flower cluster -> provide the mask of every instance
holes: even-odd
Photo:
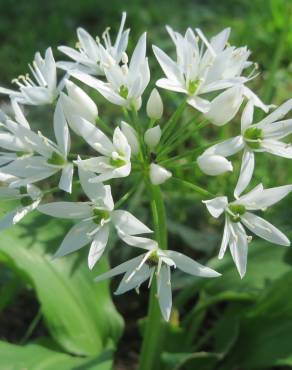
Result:
[[[216,176],[233,169],[232,163],[226,158],[243,151],[239,178],[234,190],[235,201],[229,202],[225,195],[204,202],[209,212],[216,218],[225,213],[225,226],[219,257],[223,257],[228,246],[241,278],[246,272],[248,247],[251,237],[247,235],[244,226],[258,236],[275,244],[290,245],[288,238],[275,227],[250,211],[263,210],[279,201],[292,190],[292,185],[264,189],[262,183],[242,196],[253,176],[257,151],[292,159],[292,147],[281,140],[292,132],[292,119],[282,119],[292,109],[292,98],[258,122],[253,122],[254,111],[256,107],[266,113],[275,106],[264,104],[246,84],[256,77],[256,64],[249,61],[250,53],[247,47],[233,47],[228,42],[230,31],[229,27],[208,40],[201,30],[188,28],[183,35],[166,26],[176,52],[176,60],[154,45],[153,52],[165,76],[156,82],[156,86],[183,95],[183,100],[172,116],[163,122],[163,102],[157,89],[153,89],[145,105],[148,120],[138,113],[144,108],[142,98],[150,81],[150,72],[146,50],[147,38],[145,32],[139,39],[129,59],[127,55],[129,30],[124,30],[126,17],[124,12],[116,40],[112,42],[108,28],[100,37],[94,38],[82,28],[77,29],[78,41],[75,48],[60,45],[59,50],[72,60],[55,62],[51,47],[46,50],[44,58],[37,52],[30,67],[31,75],[23,75],[12,81],[18,86],[18,90],[0,87],[0,93],[9,95],[11,104],[11,113],[1,112],[0,145],[2,149],[0,156],[0,197],[6,199],[19,199],[19,206],[0,220],[0,230],[4,230],[20,221],[25,215],[35,210],[53,217],[75,220],[75,224],[69,231],[55,255],[60,258],[90,244],[87,266],[92,269],[104,253],[112,229],[125,245],[145,250],[142,254],[97,277],[97,281],[117,275],[124,274],[116,293],[120,294],[132,289],[138,290],[142,283],[149,279],[149,288],[155,275],[158,301],[164,318],[168,320],[171,312],[172,300],[170,275],[172,270],[177,268],[189,274],[202,277],[216,277],[220,274],[177,251],[167,250],[159,238],[150,238],[151,230],[131,213],[120,208],[132,194],[136,186],[117,202],[113,200],[111,187],[117,179],[132,176],[145,183],[150,193],[176,174],[169,164],[184,157],[184,153],[173,156],[179,145],[207,123],[220,126],[229,122],[242,110],[241,127],[239,136],[212,145],[196,158],[192,158],[190,164],[197,165],[207,175]],[[23,105],[32,106],[49,105],[52,109],[52,125],[54,137],[50,138],[32,128],[23,111]],[[109,102],[119,107],[122,117],[114,128],[100,117],[96,103],[88,93],[89,88],[95,90]],[[71,194],[73,183],[80,186],[87,200],[70,202],[64,201],[46,203],[46,195],[60,190]],[[71,152],[71,135],[81,138],[87,154]],[[184,125],[178,125],[186,108],[192,111],[193,119]],[[203,123],[195,119],[196,111]]]

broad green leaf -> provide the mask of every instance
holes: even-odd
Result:
[[[1,234],[0,253],[4,254],[10,267],[30,284],[36,292],[46,324],[53,338],[66,350],[72,353],[83,355],[99,355],[107,345],[115,343],[121,334],[123,324],[120,316],[117,312],[110,297],[108,282],[96,284],[93,279],[97,274],[106,270],[108,265],[105,259],[100,261],[94,273],[90,272],[87,266],[86,253],[82,255],[82,250],[59,260],[52,260],[52,254],[58,247],[62,239],[70,226],[38,214],[26,218],[21,224]],[[81,254],[83,259],[78,258]]]
[[[23,369],[31,370],[79,370],[83,369],[90,370],[112,370],[112,355],[110,351],[106,351],[97,357],[83,358],[73,357],[61,352],[57,352],[36,344],[30,344],[23,347],[0,341],[0,370],[25,370]]]
[[[228,369],[239,364],[244,370],[263,369],[279,365],[291,365],[292,353],[292,348],[291,344],[292,338],[292,302],[290,298],[292,282],[292,271],[290,271],[276,281],[267,288],[259,298],[255,305],[246,310],[240,326],[240,334],[233,351],[227,360],[226,364],[222,365],[222,370]]]

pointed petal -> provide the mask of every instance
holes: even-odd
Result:
[[[91,211],[91,207],[87,203],[79,202],[55,202],[41,205],[37,208],[40,212],[53,217],[69,219],[81,219],[90,217],[92,215]]]
[[[96,263],[101,257],[106,247],[108,240],[109,234],[109,230],[110,230],[108,225],[104,225],[95,235],[90,247],[90,249],[88,257],[88,263],[89,269],[92,269]]]
[[[229,244],[232,257],[234,261],[241,278],[243,278],[246,272],[248,249],[247,236],[241,224],[239,223],[234,223],[230,222],[229,224],[232,231],[230,233],[230,240]]]
[[[170,268],[167,266],[163,265],[157,277],[157,287],[158,285],[157,291],[159,304],[162,315],[165,320],[168,321],[170,317],[172,305],[172,295],[170,277]]]
[[[210,200],[202,201],[206,206],[209,212],[213,217],[217,218],[223,213],[226,208],[228,204],[228,198],[225,196],[221,196]]]
[[[88,235],[98,226],[91,221],[82,221],[71,228],[65,237],[59,248],[56,252],[53,258],[57,258],[62,257],[79,249],[83,247],[88,244],[92,239],[92,237]]]
[[[180,84],[181,80],[181,74],[178,65],[163,51],[159,48],[155,46],[152,47],[156,58],[165,74],[170,81],[173,81],[179,84]]]
[[[152,231],[145,225],[129,212],[127,211],[119,210],[115,210],[112,214],[112,222],[114,223],[115,227],[119,229],[122,233],[129,235],[134,235],[146,233],[152,233]]]
[[[61,179],[60,177],[59,185],[58,185],[60,189],[65,191],[66,192],[71,193],[72,189],[72,181],[74,172],[74,168],[72,163],[68,163],[62,170]]]
[[[124,273],[127,271],[133,272],[132,271],[139,265],[142,260],[144,255],[142,255],[129,260],[123,263],[104,273],[100,275],[95,278],[95,282],[98,282]]]
[[[265,150],[265,151],[278,156],[290,159],[292,158],[292,148],[291,144],[288,144],[280,141],[274,140],[270,140],[266,139],[261,142],[261,148]]]
[[[250,182],[254,171],[255,161],[255,157],[253,152],[248,150],[245,150],[243,154],[240,172],[239,178],[237,184],[235,188],[234,193],[235,198],[238,198],[242,192],[246,189]]]
[[[230,231],[228,217],[225,217],[225,222],[223,235],[222,240],[218,257],[218,259],[222,259],[224,257],[226,250],[228,246],[230,235]]]
[[[278,229],[270,223],[262,218],[253,214],[249,212],[246,212],[241,219],[244,225],[255,234],[260,237],[272,243],[281,245],[285,246],[289,246],[290,242],[288,238]]]
[[[292,108],[292,99],[290,99],[276,109],[264,119],[260,121],[257,125],[260,127],[262,127],[266,125],[277,121],[285,116]]]
[[[181,253],[175,251],[169,250],[165,252],[167,256],[171,258],[175,263],[176,267],[188,274],[195,275],[193,276],[208,277],[217,277],[222,275],[210,268],[201,264],[186,256]]]

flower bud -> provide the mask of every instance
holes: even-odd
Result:
[[[78,115],[93,123],[95,123],[98,116],[98,110],[96,105],[92,99],[79,87],[72,82],[67,79],[66,84],[67,91],[69,99],[65,99],[65,103],[64,110],[65,114],[73,114]]]
[[[220,155],[209,155],[203,154],[197,158],[197,162],[200,169],[206,174],[212,176],[216,176],[228,171],[233,171],[233,167],[231,162],[229,161],[224,157]]]
[[[159,93],[155,87],[152,91],[148,100],[146,108],[147,114],[150,119],[158,120],[162,117],[163,111],[163,103]]]
[[[158,144],[160,140],[161,136],[161,130],[159,125],[149,129],[145,132],[144,138],[145,142],[148,146],[150,149],[155,148]]]
[[[167,180],[172,176],[172,173],[163,167],[153,163],[150,166],[150,174],[149,172],[151,183],[155,185],[159,185],[163,183]]]
[[[226,90],[215,98],[211,102],[209,111],[204,115],[209,121],[215,125],[222,126],[229,122],[237,113],[244,99],[242,86],[236,86]]]
[[[121,124],[121,130],[125,136],[131,148],[131,152],[133,155],[137,155],[139,151],[139,144],[136,132],[135,131],[129,124],[124,121],[122,121]]]

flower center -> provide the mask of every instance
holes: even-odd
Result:
[[[145,263],[150,267],[154,267],[158,265],[159,259],[159,257],[156,251],[153,251]]]
[[[230,204],[228,207],[229,211],[230,211],[229,215],[233,223],[234,222],[239,222],[241,218],[241,217],[246,211],[246,207],[240,204]]]
[[[124,98],[125,99],[127,99],[129,90],[128,90],[127,86],[123,85],[120,87],[119,95],[120,93],[120,96]]]
[[[111,158],[110,159],[110,164],[114,167],[121,167],[125,165],[126,163],[126,161],[124,160],[122,155],[117,152],[114,151],[112,154]]]
[[[110,212],[108,211],[95,208],[94,207],[93,212],[94,217],[93,222],[99,225],[100,224],[102,223],[102,220],[108,220],[110,216]]]
[[[196,80],[190,80],[188,83],[188,91],[190,95],[196,94],[195,93],[197,90],[200,84],[200,80],[198,79]]]
[[[245,141],[250,148],[253,149],[260,149],[261,143],[262,138],[263,140],[263,133],[261,129],[256,127],[250,127],[246,129],[244,133],[244,137]]]
[[[47,163],[52,165],[61,166],[65,165],[66,161],[63,156],[56,152],[53,152],[51,158],[50,157],[47,161]]]

